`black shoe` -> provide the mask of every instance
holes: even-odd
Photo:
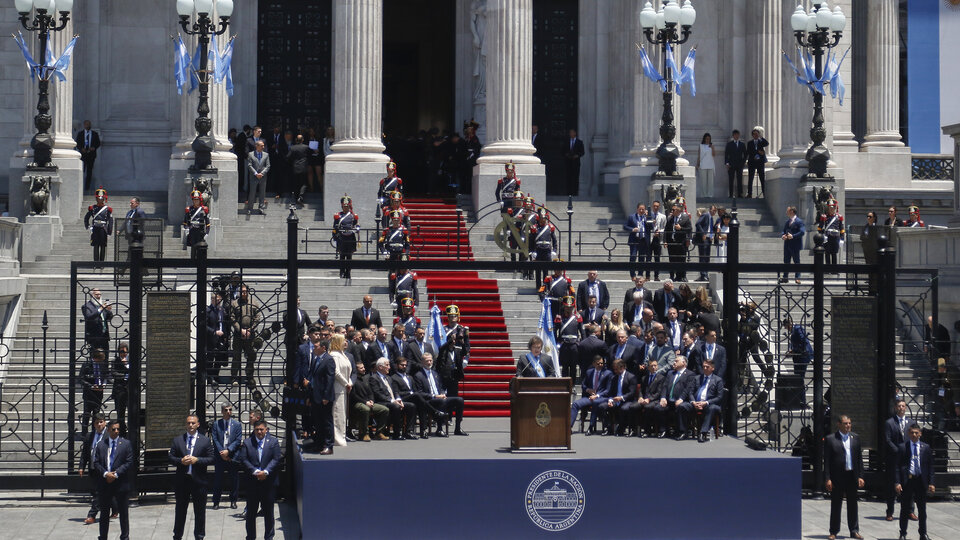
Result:
[[[428,439],[429,437],[428,433],[425,431],[421,431],[419,435],[419,438],[422,439]]]
[[[454,434],[458,436],[469,436],[469,434],[461,429],[460,428],[456,428]]]
[[[434,434],[433,436],[442,438],[448,436],[440,429],[438,429]]]
[[[212,507],[214,510],[218,510],[220,507],[220,506],[219,502],[214,502]]]
[[[779,278],[777,282],[782,284],[783,283],[787,283],[788,279],[786,278]]]
[[[245,518],[247,513],[247,509],[246,508],[241,512],[240,516],[241,518]]]
[[[235,502],[231,502],[230,504],[230,508],[233,509],[237,509],[238,507],[237,503]]]
[[[907,540],[907,538],[906,534],[900,534],[898,538],[898,540]]]
[[[662,439],[666,437],[667,433],[664,429],[663,431],[661,431],[657,434],[657,438],[658,438]]]
[[[406,439],[411,440],[417,440],[418,438],[415,434],[411,433],[409,433],[406,435]]]
[[[685,432],[676,437],[676,438],[677,441],[681,441],[686,440],[690,438],[689,434],[686,432]]]

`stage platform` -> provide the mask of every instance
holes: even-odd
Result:
[[[378,441],[337,447],[331,457],[305,453],[294,456],[298,509],[304,538],[374,538],[395,537],[485,539],[493,538],[766,539],[801,537],[801,459],[748,449],[739,439],[726,437],[706,443],[642,438],[573,435],[572,453],[513,454],[509,450],[509,419],[466,419],[463,423],[470,436],[410,441]]]

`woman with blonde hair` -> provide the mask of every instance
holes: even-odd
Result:
[[[616,343],[616,335],[619,330],[626,330],[629,334],[629,326],[624,322],[621,309],[616,308],[611,311],[609,320],[606,321],[604,329],[605,342],[609,345]]]
[[[330,354],[334,359],[336,368],[335,375],[335,398],[333,411],[334,423],[334,442],[336,446],[346,446],[346,427],[347,423],[346,410],[346,403],[347,391],[352,387],[351,380],[352,364],[344,353],[346,346],[346,340],[343,334],[333,334],[330,338]]]

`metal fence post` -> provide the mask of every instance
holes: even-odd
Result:
[[[285,327],[285,343],[286,347],[285,370],[285,388],[292,388],[296,383],[294,376],[296,369],[297,353],[299,345],[298,310],[298,280],[297,231],[299,220],[295,212],[295,206],[291,205],[289,214],[287,218],[288,254],[287,261],[287,299]],[[292,489],[294,477],[292,465],[296,448],[294,441],[296,412],[292,404],[284,400],[281,412],[285,422],[285,454],[288,460],[285,469],[285,480],[288,491]]]
[[[568,254],[567,260],[570,261],[572,260],[572,220],[574,212],[573,207],[573,196],[568,196],[568,203],[566,211],[568,218],[567,244]]]
[[[207,284],[207,266],[208,244],[202,240],[195,245],[197,266],[196,279],[196,296],[197,300],[196,311],[197,330],[196,349],[196,366],[195,395],[196,401],[195,412],[202,430],[206,430],[206,420],[205,416],[207,407],[206,398],[207,359],[206,306]],[[217,411],[214,411],[214,418]]]
[[[812,325],[813,332],[812,337],[814,351],[813,390],[813,430],[815,443],[812,450],[812,458],[814,480],[813,485],[813,492],[818,493],[823,492],[823,473],[822,444],[825,435],[824,430],[824,405],[823,401],[824,387],[824,363],[823,348],[825,311],[824,306],[824,279],[825,271],[824,260],[825,256],[824,237],[817,232],[813,237],[815,245],[814,250],[814,309]]]
[[[878,389],[877,418],[878,428],[882,429],[886,419],[890,416],[890,408],[896,393],[895,357],[896,337],[896,299],[897,295],[896,258],[896,250],[889,242],[888,238],[881,236],[878,242],[878,262],[880,266],[880,286],[878,292],[878,320],[877,329],[879,333],[877,341],[878,347]],[[880,444],[880,459],[886,459],[886,449]]]
[[[47,343],[47,334],[49,329],[47,310],[44,310],[41,328],[42,328],[42,363],[42,381],[41,390],[42,394],[41,419],[40,425],[41,433],[41,450],[40,454],[41,462],[41,478],[45,477],[45,469],[47,453],[46,440],[46,436],[47,416],[46,412],[47,398],[47,352],[48,348]],[[41,481],[41,499],[44,497],[45,491],[43,487],[46,483]]]
[[[139,223],[135,223],[129,247],[130,262],[129,299],[129,346],[129,362],[130,370],[128,382],[128,435],[133,448],[133,456],[132,477],[134,483],[140,467],[140,422],[141,400],[142,360],[142,306],[143,284],[143,258],[144,250],[142,230]]]
[[[739,412],[738,407],[740,376],[738,321],[739,276],[739,225],[736,208],[734,206],[727,236],[727,258],[723,286],[723,318],[724,342],[726,347],[728,360],[726,388],[728,389],[727,402],[725,406],[725,433],[732,436],[737,434]]]
[[[72,261],[70,277],[69,324],[69,355],[68,394],[69,398],[68,411],[68,437],[67,441],[68,451],[68,474],[72,474],[74,470],[74,465],[76,426],[76,383],[77,373],[76,369],[78,349],[76,342],[77,338],[77,315],[78,310],[77,291],[77,284],[78,270],[76,261]]]

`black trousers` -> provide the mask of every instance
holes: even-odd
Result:
[[[103,396],[103,390],[84,390],[82,394],[83,400],[83,410],[81,418],[81,431],[85,436],[92,423],[92,416],[102,410]]]
[[[120,387],[123,389],[115,389],[113,395],[115,406],[115,412],[117,420],[119,420],[121,436],[126,437],[127,428],[126,423],[128,396],[126,388]]]
[[[581,164],[579,158],[572,159],[568,158],[565,165],[566,177],[566,195],[578,196],[579,192],[579,181]]]
[[[830,534],[838,534],[840,530],[840,515],[842,508],[844,497],[847,501],[847,521],[849,530],[851,533],[859,531],[858,519],[858,510],[857,479],[853,471],[844,471],[839,474],[837,479],[833,481],[831,496],[830,526],[829,530]]]
[[[671,263],[686,263],[686,245],[681,242],[679,243],[672,243],[668,244],[669,259]],[[670,271],[671,278],[682,282],[686,277],[685,271],[681,270],[682,271]]]
[[[101,506],[98,487],[98,479],[91,474],[90,477],[92,485],[91,492],[91,505],[87,515],[88,518],[96,518],[99,513]],[[111,501],[111,502],[106,509],[107,514],[112,514],[113,508],[117,506],[115,502]],[[90,472],[92,472],[92,468],[91,466]]]
[[[761,162],[748,162],[748,176],[747,191],[748,197],[753,197],[753,181],[755,173],[757,174],[760,184],[760,188],[758,192],[758,197],[762,191],[765,196],[765,163]]]
[[[577,374],[577,369],[579,361],[578,343],[573,343],[561,342],[559,345],[559,359],[561,366],[561,377],[567,377],[576,378]]]
[[[633,264],[646,263],[649,259],[649,245],[645,239],[639,243],[628,243],[630,252],[629,261]],[[638,273],[632,267],[630,273],[631,279]]]
[[[464,406],[464,402],[463,398],[457,397],[449,397],[445,398],[433,398],[429,400],[430,405],[439,410],[452,415],[456,415],[455,429],[459,429],[462,421]]]
[[[99,502],[100,515],[99,522],[99,536],[100,540],[105,540],[109,538],[109,528],[111,512],[111,506],[119,515],[121,531],[120,540],[129,540],[129,503],[127,490],[120,490],[113,488],[109,483],[105,486],[101,485],[99,492],[100,501]]]
[[[214,504],[219,504],[224,487],[223,483],[224,479],[224,473],[226,476],[227,488],[229,491],[229,499],[231,503],[236,503],[238,498],[238,487],[239,483],[238,464],[233,461],[224,461],[219,454],[215,456],[215,472],[214,485],[212,495],[212,500]]]
[[[274,538],[275,531],[274,524],[274,511],[276,492],[272,476],[268,476],[264,481],[250,475],[246,491],[247,496],[246,523],[246,540],[257,540],[256,523],[257,515],[261,509],[263,510],[264,524],[264,538],[268,540]]]
[[[886,463],[885,474],[889,488],[886,499],[886,516],[894,516],[895,503],[898,497],[897,496],[895,488],[896,484],[895,471],[897,465],[895,461],[889,461]],[[909,509],[908,514],[914,512],[913,503],[908,507]],[[900,496],[901,502],[904,500],[903,496]]]
[[[251,329],[251,338],[247,339],[242,339],[238,335],[234,337],[233,348],[233,360],[231,368],[231,377],[235,382],[240,380],[241,354],[245,359],[244,372],[247,384],[252,384],[254,372],[254,365],[256,358],[256,351],[253,344],[254,343],[253,336],[254,329]]]
[[[743,168],[742,164],[738,166],[732,164],[728,170],[729,195],[731,198],[743,196]]]
[[[700,242],[697,246],[699,258],[699,263],[710,263],[710,250],[712,246],[710,243],[704,242]],[[707,280],[707,272],[701,270],[699,277],[703,280]]]
[[[91,187],[93,170],[94,168],[95,158],[82,160],[82,165],[84,181],[84,191],[89,191]]]
[[[175,520],[173,533],[174,539],[181,539],[183,535],[188,505],[192,502],[194,511],[194,537],[199,540],[205,536],[205,510],[207,495],[207,485],[197,481],[191,475],[186,475],[177,481],[177,485],[175,489]]]
[[[661,262],[662,246],[662,241],[658,236],[651,239],[648,258],[647,261],[653,261],[657,263]],[[654,273],[654,279],[659,281],[659,267]],[[649,269],[646,273],[646,278],[650,279],[650,272]]]
[[[314,445],[324,449],[333,447],[334,443],[333,401],[329,401],[326,405],[319,403],[311,403],[311,411],[315,426]]]
[[[899,520],[901,534],[905,536],[909,522],[909,515],[913,510],[914,502],[917,507],[919,534],[924,536],[927,532],[926,521],[927,517],[926,512],[926,504],[927,490],[919,477],[907,479],[905,484],[902,484],[901,509]]]

